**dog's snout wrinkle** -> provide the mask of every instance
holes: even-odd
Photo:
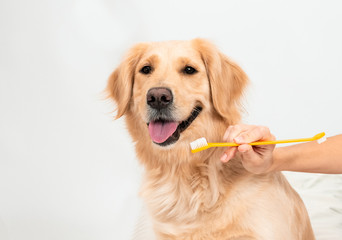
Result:
[[[155,109],[162,109],[167,107],[171,105],[173,101],[173,95],[170,89],[162,87],[159,87],[155,88],[151,88],[148,92],[146,98],[147,104],[151,107]]]

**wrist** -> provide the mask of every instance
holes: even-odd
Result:
[[[275,148],[272,155],[272,159],[271,164],[267,172],[272,172],[281,171],[283,170],[281,166],[282,166],[282,158],[284,154],[283,152],[283,148]]]

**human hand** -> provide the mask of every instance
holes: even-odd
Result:
[[[258,141],[271,141],[276,139],[270,132],[269,128],[262,126],[240,124],[238,125],[233,125],[228,127],[224,135],[223,140],[227,142],[234,142],[241,145],[237,147],[227,147],[221,159],[222,162],[227,162],[231,159],[236,155],[239,156],[245,169],[250,172],[257,174],[264,173],[270,170],[273,162],[273,151],[276,145],[260,145],[252,146],[247,143]]]

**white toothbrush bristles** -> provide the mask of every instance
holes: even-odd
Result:
[[[197,149],[201,147],[207,146],[208,144],[205,138],[203,137],[201,138],[200,138],[190,143],[191,149],[193,150]]]
[[[327,140],[326,136],[324,136],[322,137],[316,141],[318,142],[316,143],[320,144],[326,141]]]

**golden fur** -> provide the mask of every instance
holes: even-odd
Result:
[[[145,43],[138,44],[131,49],[122,62],[109,78],[107,89],[110,96],[117,104],[117,118],[124,116],[129,131],[134,141],[137,155],[145,170],[141,193],[153,220],[154,229],[158,239],[190,239],[194,240],[207,239],[225,240],[232,239],[292,239],[315,239],[305,207],[299,196],[291,187],[280,172],[256,175],[247,172],[236,157],[226,164],[218,160],[223,153],[224,148],[214,148],[194,154],[191,153],[189,143],[203,136],[210,142],[220,142],[227,127],[240,122],[240,99],[248,82],[247,76],[239,66],[224,55],[210,42],[200,39],[189,41],[176,41]],[[154,87],[166,87],[172,90],[174,97],[174,115],[178,122],[187,119],[193,108],[200,105],[203,109],[199,115],[185,131],[181,133],[179,140],[170,146],[163,147],[156,144],[150,138],[147,126],[148,118],[146,99],[147,91]],[[186,75],[180,70],[189,65],[199,71],[192,75]],[[138,70],[147,65],[153,66],[153,72],[148,75],[141,74]]]

